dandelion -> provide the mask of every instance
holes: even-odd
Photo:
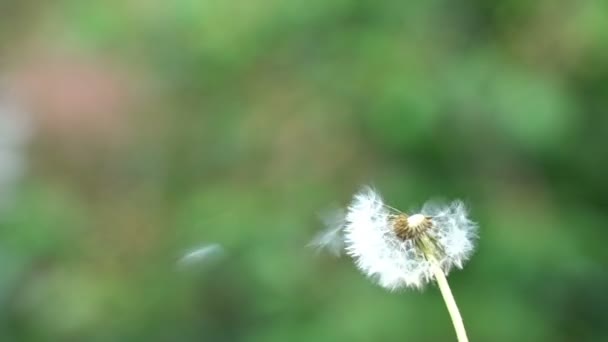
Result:
[[[385,204],[379,194],[370,188],[366,188],[355,195],[342,222],[337,226],[329,226],[327,232],[313,239],[313,244],[318,247],[334,247],[340,244],[331,239],[339,239],[344,246],[345,252],[354,259],[357,267],[367,276],[382,287],[391,290],[403,288],[421,288],[428,283],[433,281],[437,283],[452,319],[459,342],[468,341],[462,320],[445,276],[454,268],[462,268],[473,252],[476,235],[477,225],[469,219],[467,209],[461,201],[455,201],[447,205],[428,203],[423,206],[420,212],[409,215]]]

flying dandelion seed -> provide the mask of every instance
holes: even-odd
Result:
[[[326,227],[326,229],[315,236],[308,246],[316,248],[318,251],[325,250],[336,256],[340,256],[344,248],[344,234],[343,230],[345,213],[342,209],[337,209],[321,214],[321,219]]]
[[[355,195],[342,220],[336,221],[310,243],[317,248],[327,248],[333,252],[336,246],[342,246],[348,255],[353,258],[358,269],[376,283],[389,290],[404,288],[421,288],[429,282],[436,281],[441,291],[455,326],[459,341],[467,341],[466,335],[461,317],[446,280],[446,276],[453,268],[461,268],[474,252],[474,241],[477,236],[477,224],[469,219],[467,209],[461,201],[455,201],[445,205],[426,203],[419,212],[409,215],[385,204],[380,195],[371,188],[367,187]]]
[[[205,264],[220,257],[224,254],[224,250],[220,244],[210,244],[199,246],[188,251],[183,255],[179,259],[176,264],[181,267],[192,267],[198,265]]]

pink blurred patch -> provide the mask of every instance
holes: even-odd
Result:
[[[38,57],[23,64],[13,71],[11,79],[12,86],[17,96],[33,114],[40,133],[44,135],[59,136],[63,138],[82,140],[111,140],[125,135],[130,130],[128,117],[134,108],[134,81],[132,76],[125,70],[103,59],[77,55],[47,56]]]

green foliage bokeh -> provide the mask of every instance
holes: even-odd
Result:
[[[463,198],[481,227],[478,251],[467,266],[449,277],[472,341],[606,341],[608,334],[604,318],[608,315],[606,225],[608,155],[604,152],[608,130],[608,7],[601,1],[564,2],[394,1],[253,0],[249,1],[42,1],[30,0],[0,5],[0,52],[8,58],[1,71],[10,75],[38,42],[52,51],[67,46],[122,66],[134,83],[145,84],[141,102],[128,113],[127,139],[110,147],[101,147],[81,136],[65,142],[51,134],[34,136],[26,152],[29,168],[7,206],[0,210],[0,341],[447,341],[456,340],[438,290],[432,286],[424,291],[385,292],[359,274],[350,260],[316,252],[305,246],[323,226],[319,216],[336,206],[345,206],[361,185],[373,184],[393,206],[412,211],[430,198]],[[187,250],[212,243],[221,244],[223,252],[211,259],[182,268],[176,262]]]

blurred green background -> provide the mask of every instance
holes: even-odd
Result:
[[[472,341],[608,341],[607,199],[608,187],[608,4],[603,1],[367,1],[278,0],[75,1],[0,1],[0,341],[455,341],[455,336],[437,288],[389,293],[362,277],[348,258],[334,258],[305,247],[322,226],[318,215],[333,207],[344,206],[363,184],[373,184],[391,205],[404,209],[416,208],[429,198],[464,198],[480,226],[479,248],[469,265],[449,277]],[[211,243],[221,244],[223,251],[181,267],[175,262],[188,250]]]

